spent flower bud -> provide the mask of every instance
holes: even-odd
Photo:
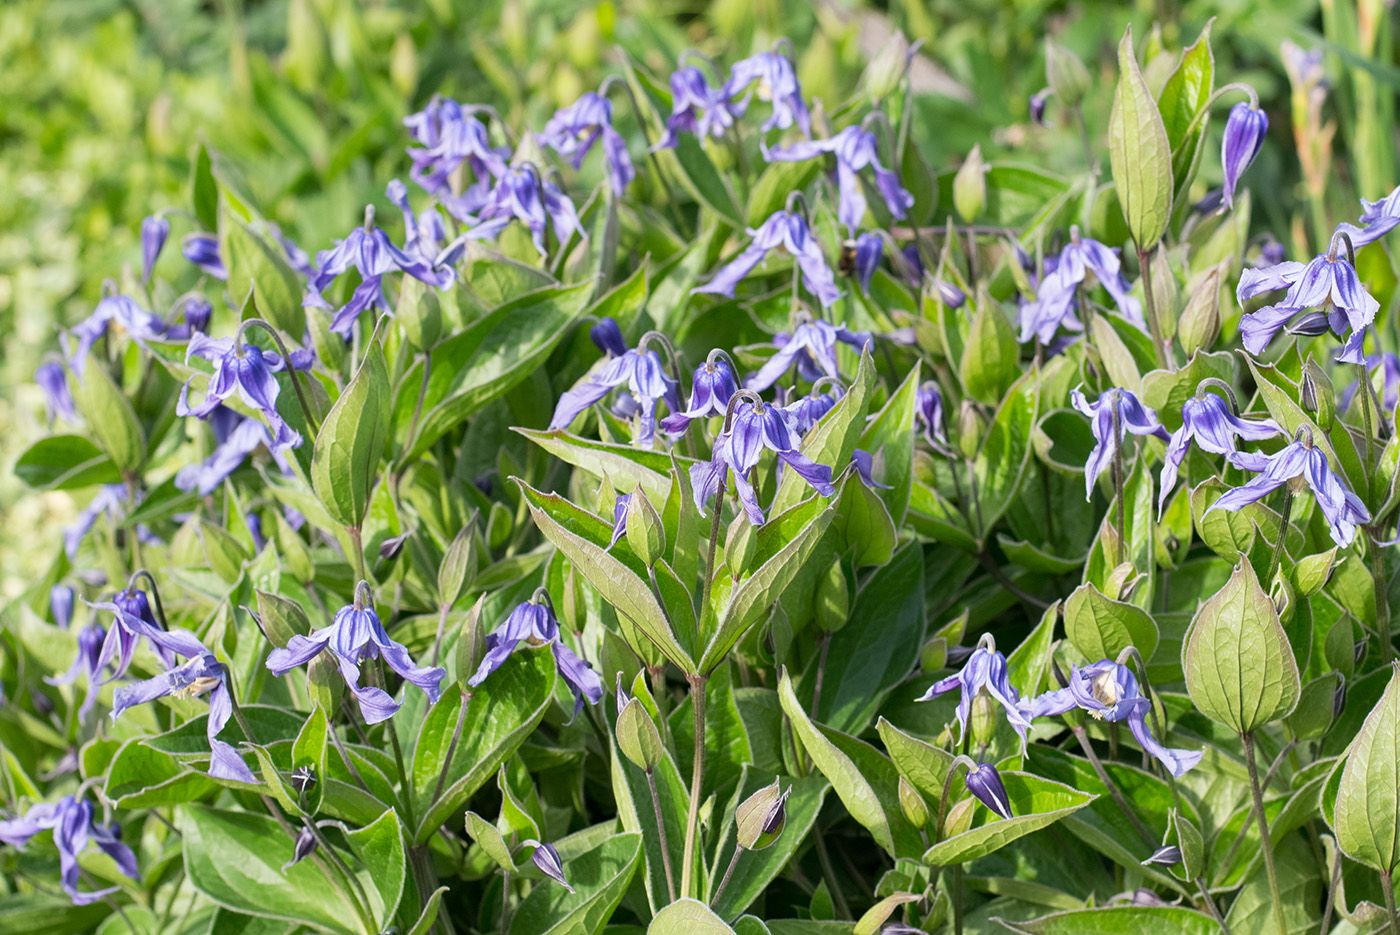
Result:
[[[786,790],[781,790],[779,781],[775,780],[773,784],[757,791],[739,805],[735,814],[737,845],[748,850],[761,850],[773,844],[782,831],[786,820],[785,803],[791,792],[791,786]]]

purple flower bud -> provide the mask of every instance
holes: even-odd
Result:
[[[883,239],[878,232],[871,231],[861,235],[849,246],[852,251],[853,270],[859,281],[863,290],[868,291],[872,278],[881,261],[883,253]]]
[[[533,839],[527,839],[521,843],[525,846],[531,846],[535,848],[531,858],[535,866],[547,876],[565,887],[568,892],[573,893],[575,889],[567,882],[563,871],[562,860],[556,848],[551,844],[543,843]]]
[[[1003,819],[1013,818],[1010,801],[998,770],[991,763],[981,763],[967,772],[965,780],[967,789],[996,815]]]
[[[170,224],[162,215],[152,215],[143,221],[140,234],[143,263],[143,283],[149,283],[156,262],[163,249],[170,231]]]
[[[964,292],[954,284],[940,278],[935,280],[935,285],[939,293],[940,299],[949,309],[959,309],[965,304],[966,296]]]
[[[1234,195],[1239,179],[1256,157],[1268,130],[1268,119],[1266,114],[1252,104],[1241,102],[1233,106],[1228,117],[1222,144],[1222,156],[1224,203],[1227,209],[1232,208]]]
[[[1147,858],[1140,862],[1145,866],[1151,865],[1172,866],[1181,862],[1182,858],[1182,851],[1174,845],[1165,845],[1158,848]]]
[[[210,234],[198,233],[185,236],[182,246],[182,254],[188,261],[216,279],[227,280],[228,274],[220,255],[217,237]]]
[[[55,625],[62,629],[67,629],[71,622],[75,598],[74,589],[66,585],[59,584],[52,587],[50,593],[50,609],[52,619]]]
[[[618,324],[613,318],[605,316],[589,329],[589,335],[595,345],[609,357],[620,357],[626,352],[627,346]]]
[[[294,789],[299,792],[304,792],[316,783],[315,768],[308,764],[304,764],[297,767],[291,772],[290,781]]]
[[[190,333],[203,333],[207,331],[213,312],[213,306],[209,301],[201,296],[192,296],[183,303],[183,314],[185,323]]]
[[[318,841],[310,829],[304,827],[298,834],[295,840],[292,858],[281,868],[284,872],[310,855],[317,849]]]
[[[44,394],[50,426],[60,417],[71,421],[77,419],[72,397],[66,380],[67,370],[63,363],[51,360],[40,365],[35,372],[35,381]]]
[[[1047,126],[1046,119],[1047,102],[1052,92],[1048,87],[1042,89],[1031,96],[1028,103],[1029,119],[1037,126],[1043,127]]]

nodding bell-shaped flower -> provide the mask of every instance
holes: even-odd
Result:
[[[88,317],[72,327],[64,337],[65,357],[75,377],[81,378],[88,353],[95,343],[108,333],[111,325],[118,325],[140,345],[145,346],[145,342],[165,338],[167,325],[157,316],[144,308],[128,296],[113,292],[102,298]],[[76,346],[68,345],[70,335]]]
[[[965,777],[965,785],[969,792],[1001,819],[1009,819],[1013,817],[1009,798],[999,772],[993,764],[983,762],[968,770]]]
[[[676,380],[667,375],[664,364],[657,352],[646,347],[648,336],[644,336],[637,348],[624,350],[620,355],[613,356],[560,397],[549,426],[551,430],[566,429],[582,412],[625,384],[637,405],[638,427],[636,444],[649,444],[653,440],[656,426],[656,409],[658,402],[665,401],[671,413],[681,412]],[[606,329],[607,351],[611,355],[621,341],[614,322],[613,329]]]
[[[662,427],[668,434],[678,435],[684,432],[693,420],[724,415],[730,399],[738,389],[736,376],[727,355],[713,350],[704,363],[695,369],[688,405],[684,410],[674,412],[661,420]]]
[[[509,657],[522,643],[528,646],[550,646],[558,672],[575,696],[575,717],[582,708],[586,699],[589,704],[597,704],[603,697],[602,681],[589,663],[579,657],[561,640],[559,625],[547,596],[541,588],[532,599],[517,606],[502,625],[487,637],[485,655],[477,670],[467,684],[477,687],[502,666]]]
[[[95,822],[92,803],[68,795],[55,804],[42,803],[31,807],[24,816],[0,822],[0,842],[19,848],[43,831],[50,830],[59,855],[61,885],[74,905],[88,905],[119,891],[116,886],[96,891],[82,891],[78,889],[80,874],[79,857],[90,841],[115,861],[117,868],[134,881],[140,877],[134,853],[120,839],[120,828],[115,824],[99,824]]]
[[[1071,397],[1074,407],[1091,420],[1091,430],[1096,443],[1085,464],[1086,500],[1092,499],[1094,488],[1100,474],[1109,467],[1116,452],[1128,434],[1156,437],[1167,442],[1171,438],[1158,419],[1155,411],[1145,405],[1131,391],[1114,387],[1104,392],[1095,403],[1089,403],[1080,389],[1072,390]],[[1114,431],[1116,420],[1118,431]]]
[[[808,222],[801,214],[784,209],[774,213],[757,229],[749,229],[750,242],[737,257],[718,271],[709,282],[695,289],[695,293],[723,295],[733,299],[738,284],[774,249],[781,248],[793,256],[799,267],[804,285],[825,307],[835,303],[840,296],[834,277],[818,242],[809,229]]]
[[[1243,316],[1240,325],[1241,340],[1249,354],[1260,355],[1281,330],[1296,331],[1298,323],[1303,322],[1304,334],[1321,333],[1302,320],[1317,318],[1306,314],[1319,309],[1325,316],[1325,326],[1344,342],[1335,359],[1340,363],[1363,363],[1365,338],[1379,309],[1379,302],[1367,291],[1351,262],[1339,255],[1347,234],[1339,230],[1333,237],[1328,253],[1319,255],[1306,264],[1288,261],[1269,267],[1243,270],[1237,288],[1237,297],[1241,305],[1262,293],[1287,289],[1285,296],[1276,304],[1264,307]]]
[[[1337,231],[1346,233],[1350,238],[1355,249],[1376,241],[1400,225],[1400,186],[1397,186],[1389,195],[1378,201],[1361,200],[1363,210],[1360,219],[1361,227],[1347,223],[1340,224]]]
[[[1039,127],[1047,126],[1046,116],[1048,101],[1053,92],[1050,88],[1046,87],[1032,95],[1028,100],[1028,114],[1032,123]]]
[[[777,128],[786,129],[796,124],[807,138],[811,135],[810,117],[793,64],[787,57],[775,50],[757,54],[734,64],[724,90],[725,98],[730,99],[756,85],[758,99],[770,102],[772,106],[771,115],[761,127],[764,132]],[[747,108],[750,94],[746,93],[734,110],[741,115]]]
[[[852,234],[857,230],[868,208],[859,173],[869,170],[890,214],[898,219],[903,219],[914,202],[913,196],[901,185],[898,175],[884,166],[879,159],[877,139],[874,133],[857,124],[846,128],[827,140],[797,142],[791,145],[763,151],[768,162],[806,161],[828,154],[835,155],[839,197],[838,218]]]
[[[112,665],[112,672],[101,684],[124,676],[129,668],[137,646],[142,637],[147,640],[167,667],[174,667],[178,656],[190,657],[204,652],[204,647],[194,635],[184,630],[165,630],[155,618],[145,591],[131,587],[115,594],[111,601],[89,604],[93,609],[111,613],[114,619],[112,626],[108,629],[97,659],[91,671],[101,671]]]
[[[408,154],[413,163],[410,178],[439,200],[455,218],[465,222],[473,218],[488,199],[492,178],[500,178],[506,169],[509,150],[492,146],[486,126],[472,114],[472,110],[449,98],[435,96],[424,110],[405,118],[404,124],[422,148],[409,148]],[[453,181],[458,168],[465,164],[476,181],[459,194],[454,188]]]
[[[1066,688],[1050,691],[1024,703],[1022,709],[1028,718],[1058,715],[1077,708],[1087,711],[1093,717],[1115,723],[1126,721],[1131,732],[1144,751],[1159,761],[1174,776],[1180,776],[1195,766],[1203,756],[1203,751],[1166,748],[1152,734],[1146,721],[1151,709],[1151,701],[1140,692],[1136,678],[1126,666],[1105,659],[1087,666],[1075,667],[1071,672]]]
[[[218,280],[228,280],[228,271],[220,255],[218,239],[215,235],[206,233],[193,233],[185,236],[182,242],[181,251],[185,259],[205,273]]]
[[[934,381],[926,381],[916,390],[915,420],[922,425],[925,439],[931,447],[939,451],[945,451],[948,445],[944,427],[943,399],[939,385]]]
[[[672,73],[669,81],[672,93],[672,111],[668,118],[664,136],[655,146],[656,150],[674,148],[681,133],[689,133],[701,138],[708,136],[717,139],[724,137],[742,113],[742,107],[736,109],[732,103],[727,86],[713,87],[699,68],[692,66],[682,66]]]
[[[142,253],[142,283],[149,283],[155,263],[162,252],[170,231],[169,220],[158,214],[145,218],[141,227],[140,237]]]
[[[538,137],[540,143],[553,149],[577,170],[594,146],[601,140],[606,162],[607,175],[613,195],[620,197],[636,175],[624,138],[613,127],[612,104],[603,94],[589,91],[584,94],[574,103],[555,112]]]
[[[562,245],[574,234],[586,236],[573,203],[554,183],[543,178],[533,165],[506,167],[479,212],[476,224],[447,246],[437,259],[437,266],[453,266],[469,240],[494,240],[513,220],[525,224],[541,257],[547,257],[546,232],[552,225],[557,241]]]
[[[1083,327],[1074,314],[1079,286],[1086,282],[1088,273],[1092,273],[1113,299],[1124,317],[1139,328],[1146,328],[1139,301],[1131,295],[1131,285],[1122,272],[1119,258],[1116,251],[1095,240],[1081,236],[1077,227],[1071,229],[1071,241],[1056,258],[1047,258],[1045,275],[1039,281],[1036,298],[1022,305],[1020,321],[1020,339],[1023,343],[1036,338],[1043,345],[1051,345],[1056,331],[1062,326],[1075,331],[1081,331]]]
[[[359,684],[361,663],[381,657],[393,671],[425,692],[431,702],[436,702],[441,692],[440,684],[446,673],[441,667],[417,667],[403,645],[389,638],[372,605],[368,584],[361,581],[356,590],[356,601],[338,611],[332,623],[305,636],[293,635],[286,647],[273,650],[266,662],[267,669],[279,677],[294,668],[307,664],[324,650],[331,653],[343,679],[356,699],[367,723],[377,723],[391,717],[400,707],[385,690],[377,687],[363,687]]]
[[[989,634],[984,634],[960,671],[934,683],[918,700],[927,701],[950,691],[958,690],[960,694],[956,715],[959,731],[959,743],[967,730],[974,700],[984,692],[1003,708],[1010,724],[1020,737],[1024,749],[1029,721],[1018,708],[1019,694],[1010,683],[1006,657],[996,649],[994,641]]]
[[[1252,441],[1258,441],[1282,434],[1282,430],[1272,419],[1248,420],[1234,414],[1231,402],[1201,387],[1197,394],[1187,400],[1182,409],[1182,425],[1169,438],[1160,478],[1159,515],[1176,484],[1180,467],[1193,440],[1204,451],[1227,455],[1237,450],[1236,439],[1241,438]]]
[[[207,419],[229,398],[236,394],[246,405],[263,414],[274,435],[270,449],[277,451],[298,447],[303,439],[281,416],[275,405],[281,388],[273,374],[285,368],[287,364],[279,354],[265,351],[255,345],[229,339],[213,338],[197,333],[191,339],[186,352],[186,360],[197,357],[214,363],[215,369],[209,379],[205,398],[196,406],[189,406],[188,395],[192,380],[187,380],[182,389],[177,408],[177,415]],[[292,361],[309,365],[310,361]]]
[[[1223,138],[1221,159],[1224,179],[1223,188],[1223,204],[1227,210],[1233,207],[1233,198],[1239,180],[1258,154],[1267,131],[1269,122],[1266,114],[1253,103],[1240,102],[1234,105],[1229,112]]]
[[[779,407],[788,419],[790,429],[799,437],[804,437],[836,404],[844,393],[838,382],[824,379],[814,385],[808,394],[799,396],[791,403]],[[831,384],[830,389],[825,388],[822,384]]]
[[[868,332],[853,332],[845,327],[818,320],[801,321],[791,332],[779,333],[772,342],[779,348],[745,384],[747,389],[758,392],[768,389],[795,365],[800,376],[812,382],[826,376],[837,381],[841,377],[836,349],[837,342],[844,343],[860,352],[874,340]]]
[[[1358,525],[1368,523],[1371,518],[1365,505],[1332,470],[1324,452],[1313,445],[1311,437],[1302,429],[1303,437],[1292,442],[1273,455],[1263,455],[1252,452],[1235,452],[1226,456],[1234,466],[1259,474],[1244,485],[1226,492],[1206,512],[1221,509],[1233,511],[1260,500],[1276,489],[1291,482],[1304,485],[1313,492],[1314,497],[1328,523],[1331,537],[1338,546],[1345,548],[1351,544]]]
[[[206,459],[199,463],[181,468],[175,476],[175,486],[180,490],[197,492],[201,496],[208,496],[233,474],[258,447],[266,447],[273,455],[274,460],[285,470],[290,466],[274,447],[275,439],[268,427],[254,419],[240,417],[236,427],[223,439]]]

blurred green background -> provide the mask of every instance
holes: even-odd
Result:
[[[1271,118],[1270,140],[1251,172],[1255,226],[1302,250],[1320,212],[1333,222],[1356,215],[1356,196],[1380,197],[1394,185],[1394,94],[1399,85],[1390,9],[1379,0],[1238,0],[1142,3],[1011,0],[911,0],[897,3],[649,0],[585,3],[544,0],[357,2],[353,0],[9,0],[0,6],[0,331],[5,335],[0,384],[0,596],[13,596],[48,555],[76,505],[68,494],[27,495],[11,471],[15,455],[44,430],[42,401],[30,378],[36,365],[57,347],[56,328],[89,312],[105,280],[139,264],[137,232],[145,214],[186,206],[191,152],[203,140],[266,214],[313,254],[356,223],[366,201],[382,202],[385,183],[408,170],[401,119],[437,93],[495,105],[512,127],[534,127],[614,68],[619,48],[663,77],[684,48],[697,48],[724,66],[786,35],[793,42],[805,91],[834,109],[859,87],[865,67],[898,32],[923,43],[913,78],[921,92],[914,129],[925,159],[938,170],[954,168],[977,143],[988,161],[1021,161],[1073,177],[1089,171],[1077,128],[1052,102],[1048,129],[1029,124],[1026,99],[1045,85],[1044,46],[1049,37],[1085,61],[1092,85],[1084,110],[1092,148],[1107,165],[1101,141],[1115,78],[1114,47],[1130,22],[1152,78],[1154,52],[1166,68],[1212,18],[1218,84],[1241,80],[1256,87]],[[1329,122],[1336,124],[1326,192],[1309,191],[1298,166],[1293,119],[1304,119],[1291,93],[1280,47],[1284,40],[1325,52],[1326,94],[1319,125],[1301,135],[1308,147],[1319,148]],[[161,272],[183,276],[177,242],[192,223],[177,213]],[[1218,144],[1211,147],[1198,197],[1219,177]]]

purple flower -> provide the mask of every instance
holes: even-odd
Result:
[[[966,303],[966,295],[958,286],[938,277],[933,281],[941,301],[950,309],[959,309]]]
[[[611,102],[599,93],[586,91],[574,104],[556,111],[538,137],[540,143],[554,149],[577,171],[592,148],[601,140],[605,157],[608,178],[613,195],[619,198],[636,175],[624,139],[614,128]]]
[[[1345,342],[1334,359],[1346,363],[1362,363],[1364,359],[1364,341],[1379,309],[1379,303],[1365,288],[1352,264],[1338,255],[1342,233],[1334,234],[1329,253],[1320,255],[1306,264],[1291,261],[1264,268],[1243,270],[1237,288],[1237,298],[1241,304],[1262,293],[1287,289],[1285,296],[1277,303],[1246,314],[1240,322],[1240,332],[1245,349],[1258,356],[1280,331],[1301,326],[1309,333],[1320,333],[1318,327],[1325,326]],[[1325,319],[1304,314],[1320,308]]]
[[[78,637],[78,652],[68,671],[61,676],[45,679],[52,685],[65,685],[73,683],[81,675],[87,675],[88,689],[79,711],[79,720],[85,719],[97,699],[96,688],[103,683],[101,674],[105,664],[102,660],[102,650],[105,643],[106,631],[99,623],[93,622],[80,631]]]
[[[792,62],[785,56],[775,51],[760,53],[734,64],[723,93],[730,100],[756,83],[758,97],[773,104],[771,115],[761,128],[765,132],[775,128],[787,129],[795,123],[806,137],[811,135],[810,118]],[[749,98],[748,94],[733,108],[739,113],[746,111]]]
[[[138,644],[142,638],[146,639],[167,667],[174,667],[177,656],[192,657],[206,650],[194,635],[184,630],[166,631],[155,618],[145,592],[139,589],[129,588],[114,595],[111,601],[89,604],[93,609],[111,613],[114,619],[113,624],[107,631],[101,650],[91,670],[95,672],[112,667],[111,673],[100,684],[122,677],[128,670]]]
[[[947,442],[944,427],[943,402],[940,387],[935,381],[925,381],[916,392],[915,417],[923,427],[924,436],[930,446],[939,451],[946,450]]]
[[[1045,274],[1039,282],[1035,300],[1022,304],[1020,340],[1024,343],[1034,339],[1045,345],[1052,343],[1057,329],[1063,326],[1075,332],[1084,328],[1074,314],[1078,291],[1091,271],[1114,300],[1124,317],[1140,328],[1146,328],[1140,305],[1130,293],[1130,285],[1123,273],[1116,252],[1097,241],[1079,236],[1078,228],[1071,228],[1071,241],[1056,258],[1047,258]]]
[[[487,127],[454,99],[435,97],[424,110],[405,118],[404,123],[422,148],[409,148],[408,154],[413,163],[410,177],[440,201],[459,221],[470,222],[488,199],[492,179],[505,173],[509,150],[491,146]],[[455,174],[462,164],[467,165],[476,181],[459,194],[452,185]]]
[[[55,625],[62,629],[67,629],[71,622],[76,597],[73,587],[61,584],[56,584],[50,588],[50,614]]]
[[[853,263],[854,271],[863,291],[868,291],[873,275],[880,265],[883,253],[883,238],[879,232],[871,231],[860,235],[850,246],[853,252]]]
[[[859,226],[868,206],[859,176],[862,171],[871,169],[875,184],[891,214],[902,220],[914,202],[913,196],[902,186],[896,173],[885,168],[879,159],[877,139],[874,133],[857,126],[850,126],[829,139],[820,141],[803,141],[763,152],[768,161],[806,161],[829,153],[835,155],[839,195],[838,218],[852,234]]]
[[[680,411],[675,411],[661,420],[662,427],[668,434],[679,435],[687,429],[691,421],[712,416],[723,416],[731,397],[738,389],[736,377],[728,359],[712,351],[707,360],[696,369],[694,373],[688,407]]]
[[[995,766],[989,763],[980,763],[968,770],[965,779],[966,789],[1001,819],[1009,819],[1013,817],[1010,801],[999,773]]]
[[[648,444],[653,440],[656,424],[656,404],[664,399],[672,412],[680,412],[676,381],[667,375],[659,354],[640,345],[610,359],[561,396],[549,426],[551,430],[566,428],[581,413],[615,389],[625,384],[638,405],[638,432],[635,441],[639,444]]]
[[[215,366],[204,399],[199,405],[192,407],[188,404],[188,393],[192,379],[183,385],[176,414],[206,419],[217,410],[224,401],[235,394],[247,405],[265,415],[274,434],[270,448],[276,452],[301,445],[302,437],[283,420],[275,405],[281,388],[273,374],[287,366],[278,353],[266,352],[253,344],[235,344],[234,340],[213,338],[197,333],[191,340],[187,350],[186,360],[197,357],[213,362]]]
[[[853,332],[842,326],[836,326],[824,321],[808,320],[797,325],[791,333],[781,333],[773,339],[778,350],[745,384],[747,388],[759,392],[771,386],[796,364],[800,377],[814,381],[824,376],[839,380],[840,374],[835,346],[839,341],[860,351],[873,341],[872,336],[865,332]]]
[[[1346,222],[1340,225],[1338,230],[1348,234],[1354,247],[1358,248],[1381,238],[1400,224],[1400,185],[1385,197],[1377,201],[1361,201],[1363,210],[1360,218],[1361,228]]]
[[[368,598],[368,586],[362,581],[357,588],[355,603],[344,607],[337,612],[331,625],[316,630],[307,636],[293,635],[285,648],[273,649],[265,665],[278,678],[294,668],[308,663],[323,651],[329,649],[342,676],[354,696],[367,723],[378,723],[392,716],[401,707],[381,688],[359,686],[360,663],[381,656],[393,671],[425,692],[431,702],[436,702],[441,693],[440,684],[446,673],[441,667],[416,667],[404,646],[388,636]]]
[[[1273,455],[1262,455],[1250,452],[1235,452],[1226,456],[1237,467],[1259,474],[1244,485],[1226,492],[1209,508],[1235,511],[1260,500],[1279,487],[1291,482],[1310,488],[1329,525],[1330,534],[1339,547],[1348,547],[1355,535],[1356,526],[1370,521],[1370,514],[1362,502],[1331,470],[1326,455],[1308,439],[1292,442]]]
[[[841,296],[819,244],[810,232],[807,222],[801,215],[787,210],[779,210],[768,218],[760,228],[747,230],[752,240],[737,257],[715,274],[709,282],[695,289],[697,293],[721,294],[733,299],[736,287],[773,249],[781,247],[794,257],[799,266],[803,281],[809,291],[826,307],[832,304]]]
[[[1031,122],[1037,126],[1042,127],[1047,126],[1046,115],[1048,100],[1053,92],[1048,87],[1042,89],[1031,96],[1028,101],[1028,111]]]
[[[817,464],[797,450],[787,417],[777,406],[744,400],[735,405],[729,429],[721,433],[714,443],[712,460],[691,466],[691,478],[696,505],[703,516],[705,503],[717,494],[726,471],[732,471],[734,484],[751,524],[759,525],[766,521],[749,477],[765,448],[775,453],[780,463],[795,470],[802,479],[824,496],[833,496],[832,471],[829,466]]]
[[[210,495],[261,445],[273,451],[274,441],[272,433],[266,426],[254,419],[240,418],[238,424],[204,461],[181,468],[175,476],[175,485],[179,490],[196,491],[202,496]],[[274,452],[274,457],[283,465],[280,454]]]
[[[1266,114],[1251,103],[1240,102],[1233,106],[1229,113],[1223,137],[1221,160],[1224,178],[1223,191],[1224,205],[1226,209],[1232,208],[1234,195],[1239,179],[1256,157],[1267,132],[1269,122]]]
[[[143,308],[132,299],[124,295],[114,293],[104,296],[94,309],[93,313],[70,329],[71,336],[76,339],[76,348],[68,348],[65,353],[70,367],[76,376],[81,377],[86,356],[93,345],[108,332],[110,326],[115,323],[125,329],[138,344],[162,338],[166,331],[166,324],[157,316]]]
[[[505,170],[480,211],[477,224],[453,241],[438,258],[438,265],[449,265],[455,262],[466,242],[472,240],[493,240],[514,220],[525,224],[541,257],[547,256],[546,229],[552,225],[557,241],[562,245],[574,234],[585,236],[573,202],[553,183],[542,178],[537,169],[530,164]]]
[[[702,138],[706,136],[722,138],[733,126],[744,108],[732,105],[727,85],[717,88],[711,86],[701,70],[693,66],[682,66],[669,77],[672,96],[672,111],[667,121],[666,132],[655,148],[659,150],[675,147],[680,133],[690,133]]]
[[[1086,500],[1091,499],[1097,479],[1110,464],[1119,447],[1128,434],[1156,437],[1167,442],[1171,438],[1153,410],[1146,406],[1130,391],[1119,388],[1111,388],[1103,393],[1095,403],[1089,404],[1081,390],[1077,388],[1070,393],[1073,406],[1090,419],[1092,432],[1096,443],[1085,465],[1086,489]],[[1114,432],[1115,420],[1118,424],[1118,432]]]
[[[435,260],[447,238],[447,231],[441,214],[432,206],[415,215],[410,205],[406,186],[396,178],[387,185],[386,197],[399,208],[403,218],[405,234],[404,243],[404,252],[420,261],[429,268],[435,265]],[[455,278],[455,274],[449,267],[442,271],[443,278]]]
[[[211,754],[209,772],[212,777],[250,783],[257,781],[235,749],[217,738],[232,715],[232,696],[229,690],[227,668],[202,646],[198,646],[198,651],[186,661],[153,678],[119,688],[115,693],[112,717],[114,721],[128,708],[164,697],[193,697],[207,693],[210,703],[206,732]]]
[[[1227,455],[1237,450],[1236,437],[1254,441],[1263,440],[1282,433],[1282,429],[1271,419],[1252,421],[1236,416],[1229,403],[1220,396],[1203,389],[1186,401],[1182,409],[1182,424],[1169,439],[1160,478],[1159,515],[1176,484],[1181,464],[1193,439],[1198,447],[1205,451]]]
[[[966,732],[974,699],[984,691],[1005,710],[1008,721],[1020,737],[1024,749],[1029,721],[1018,708],[1019,694],[1010,683],[1006,657],[997,649],[990,635],[984,634],[977,647],[968,658],[962,670],[934,683],[917,701],[926,701],[955,689],[961,692],[955,716],[959,726],[959,743]]]
[[[114,519],[118,518],[122,515],[124,506],[125,488],[121,483],[105,486],[97,492],[89,503],[79,514],[74,523],[64,529],[65,552],[70,560],[74,559],[83,540],[101,516],[106,515]]]
[[[140,235],[143,264],[142,283],[149,283],[156,262],[163,249],[170,231],[169,221],[160,215],[152,215],[143,220]]]
[[[1151,709],[1151,701],[1141,694],[1135,677],[1127,667],[1105,659],[1090,665],[1073,669],[1066,688],[1047,692],[1021,705],[1026,717],[1033,718],[1062,714],[1076,708],[1087,711],[1093,717],[1115,723],[1127,720],[1131,732],[1145,752],[1157,759],[1174,776],[1182,776],[1202,759],[1203,751],[1166,748],[1152,734],[1146,721]]]
[[[1397,404],[1400,400],[1400,357],[1389,352],[1379,352],[1366,356],[1366,368],[1371,380],[1378,369],[1382,375],[1381,405],[1387,414],[1393,413]],[[1340,402],[1341,411],[1347,411],[1362,384],[1358,380],[1352,382],[1343,392]]]
[[[68,387],[66,378],[67,370],[63,363],[51,360],[40,365],[35,372],[35,381],[44,393],[49,425],[52,426],[57,419],[61,418],[71,421],[77,419],[72,397]]]
[[[799,437],[803,437],[838,403],[841,393],[839,384],[830,390],[821,390],[815,384],[810,393],[797,397],[794,402],[779,407],[787,418],[790,429]]]
[[[562,641],[558,622],[546,596],[537,591],[536,597],[517,606],[499,628],[487,637],[486,652],[479,667],[467,684],[475,688],[501,667],[509,656],[523,643],[528,646],[550,646],[558,673],[573,692],[575,699],[575,717],[582,708],[586,699],[589,704],[597,704],[603,696],[602,682],[589,663],[579,657]]]
[[[874,476],[874,456],[869,452],[858,448],[853,450],[851,462],[852,468],[863,484],[870,488],[888,490],[893,488],[876,480]]]
[[[296,243],[284,234],[277,224],[268,222],[267,226],[270,233],[282,248],[288,262],[297,272],[308,278],[314,274],[315,270],[307,253]]]
[[[562,860],[554,845],[540,842],[534,839],[527,839],[522,842],[522,846],[531,846],[535,848],[531,856],[532,863],[547,876],[560,884],[570,893],[574,893],[574,889],[567,881],[563,873]]]
[[[60,879],[63,888],[75,905],[87,905],[117,892],[118,887],[86,892],[78,890],[80,876],[79,855],[90,841],[115,861],[119,870],[132,879],[137,879],[139,874],[134,853],[120,839],[120,830],[115,823],[105,825],[94,823],[92,804],[67,796],[55,804],[42,803],[31,807],[23,817],[0,822],[0,841],[13,846],[22,846],[42,831],[50,830],[60,858]]]
[[[180,302],[183,320],[181,324],[167,326],[165,339],[172,342],[187,341],[196,333],[207,333],[213,310],[212,304],[201,295],[186,295]]]
[[[216,236],[205,233],[188,234],[182,241],[182,254],[188,261],[216,279],[227,281],[228,273],[219,252],[219,244]]]

